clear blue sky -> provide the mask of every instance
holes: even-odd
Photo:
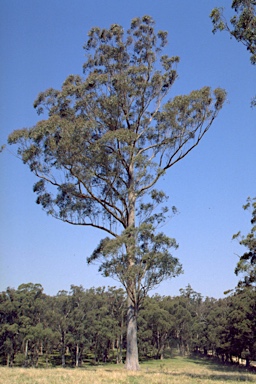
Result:
[[[237,279],[233,272],[239,256],[244,251],[237,242],[230,239],[239,230],[246,234],[250,228],[250,214],[241,209],[247,197],[256,195],[256,109],[250,108],[250,100],[256,93],[256,67],[251,66],[246,48],[224,33],[211,34],[212,26],[208,15],[214,6],[224,6],[229,16],[231,1],[217,0],[93,0],[0,0],[0,50],[1,56],[0,87],[0,144],[6,142],[8,134],[15,129],[32,126],[39,120],[32,103],[39,92],[51,87],[58,88],[69,74],[81,74],[84,57],[83,45],[89,29],[93,26],[108,27],[113,23],[118,23],[127,28],[132,18],[146,14],[151,15],[155,20],[157,29],[167,30],[169,34],[168,54],[180,56],[181,61],[178,67],[179,77],[170,96],[187,93],[206,85],[225,88],[228,93],[228,100],[218,118],[197,148],[169,171],[159,185],[169,196],[169,206],[175,205],[179,212],[163,229],[180,244],[176,254],[184,266],[184,275],[164,283],[154,291],[162,295],[178,295],[180,289],[189,284],[204,296],[223,297],[223,291],[235,287]],[[30,170],[6,149],[0,156],[1,197],[0,201],[1,223],[0,247],[1,259],[0,292],[9,286],[17,288],[19,284],[30,282],[42,284],[47,294],[55,294],[62,289],[69,290],[71,284],[82,285],[86,288],[119,284],[113,280],[104,278],[97,272],[97,266],[86,266],[86,259],[104,235],[96,230],[68,225],[47,216],[35,202],[32,186],[36,180]]]

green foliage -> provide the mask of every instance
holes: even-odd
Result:
[[[131,198],[135,202],[149,192],[152,187],[166,170],[182,158],[195,147],[209,128],[222,106],[225,99],[225,91],[218,89],[211,93],[210,87],[205,87],[188,95],[178,96],[163,103],[177,77],[176,68],[179,58],[159,54],[167,42],[167,32],[154,32],[154,22],[150,16],[132,20],[131,27],[126,34],[121,26],[114,24],[108,29],[92,28],[88,34],[88,40],[84,47],[87,53],[87,59],[84,65],[84,77],[70,75],[64,82],[61,90],[48,89],[40,94],[34,104],[39,114],[48,113],[48,118],[41,121],[33,128],[14,131],[9,137],[9,144],[19,144],[18,152],[24,161],[40,180],[34,187],[34,191],[38,194],[37,203],[42,205],[47,213],[61,220],[78,225],[88,225],[99,228],[116,237],[119,233],[119,226],[127,229],[131,208]]]
[[[232,0],[232,8],[236,13],[230,20],[230,26],[226,21],[223,15],[223,8],[217,8],[213,9],[210,15],[213,25],[213,30],[214,34],[217,30],[223,31],[224,30],[228,32],[239,42],[245,45],[247,49],[251,55],[251,63],[256,65],[256,4],[255,0]]]
[[[227,22],[223,14],[225,8],[214,8],[210,15],[213,25],[213,34],[217,31],[226,31],[239,42],[241,42],[247,49],[251,55],[250,58],[251,64],[256,65],[256,4],[255,0],[232,0],[232,8],[235,12],[235,15],[230,19],[230,23]],[[255,108],[256,102],[256,96],[254,96],[251,102],[251,106]]]
[[[130,228],[122,233],[118,238],[112,239],[106,238],[100,242],[99,246],[95,250],[92,256],[88,258],[88,262],[101,259],[101,263],[100,270],[104,276],[110,276],[118,279],[127,290],[135,306],[139,307],[143,298],[147,295],[148,291],[155,287],[165,279],[176,276],[181,273],[181,266],[176,258],[171,255],[169,251],[171,247],[177,248],[175,240],[168,237],[162,233],[156,234],[152,225],[144,223],[138,228]],[[134,249],[135,256],[133,265],[129,267],[129,259],[125,257],[131,241],[131,237],[136,239]],[[129,281],[132,279],[135,283],[135,289],[129,293]]]
[[[38,366],[38,362],[48,365],[65,364],[80,366],[83,358],[93,355],[94,361],[108,361],[116,358],[116,349],[110,357],[110,348],[117,343],[124,331],[124,315],[125,301],[124,292],[114,287],[107,290],[103,288],[84,290],[83,287],[71,286],[70,292],[61,291],[54,297],[45,296],[40,284],[21,284],[17,291],[9,288],[0,294],[0,338],[1,342],[0,355],[3,364],[12,365]]]
[[[238,290],[230,299],[228,303],[227,324],[227,337],[230,354],[246,359],[246,365],[249,366],[250,360],[254,360],[256,357],[256,345],[255,341],[256,323],[255,321],[256,317],[255,309],[256,295],[256,291],[252,287],[248,287],[242,290]]]
[[[169,342],[174,326],[173,319],[167,309],[163,304],[163,300],[160,296],[156,295],[151,298],[147,297],[144,304],[142,309],[138,320],[139,336],[140,343],[139,345],[141,353],[147,357],[153,357],[157,359],[163,359],[165,350],[169,346]]]
[[[41,286],[37,284],[23,284],[16,290],[8,288],[5,292],[0,293],[0,361],[1,365],[35,367],[67,366],[78,367],[87,364],[98,364],[104,362],[122,362],[123,354],[127,346],[125,330],[126,298],[123,290],[115,287],[104,288],[93,288],[86,290],[82,287],[72,285],[69,292],[61,291],[55,296],[51,297],[44,294]],[[186,355],[199,351],[221,357],[225,361],[231,361],[233,357],[246,359],[248,366],[256,357],[255,333],[256,329],[256,292],[254,287],[241,288],[228,297],[218,300],[211,298],[204,299],[188,285],[185,289],[180,290],[180,295],[175,297],[155,295],[152,297],[146,296],[142,304],[138,317],[139,354],[140,360],[151,359],[162,359],[171,355],[174,350],[182,355]],[[39,294],[36,299],[32,298]]]
[[[232,237],[240,239],[239,243],[247,248],[247,252],[244,253],[240,258],[237,264],[235,271],[235,275],[242,274],[243,278],[239,283],[238,286],[246,286],[255,285],[256,281],[256,198],[247,198],[247,204],[242,207],[246,210],[251,209],[252,213],[252,217],[251,221],[252,227],[250,232],[245,236],[241,235],[240,231]]]

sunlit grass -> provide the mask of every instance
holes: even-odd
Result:
[[[256,383],[256,375],[235,367],[219,365],[211,362],[198,359],[186,359],[180,357],[161,361],[155,361],[143,363],[139,372],[126,372],[123,366],[113,365],[108,365],[76,369],[61,368],[41,369],[10,368],[0,367],[0,384],[7,384],[84,384],[99,384],[103,383],[112,384],[163,384],[167,383],[176,384],[197,384],[201,383],[208,384],[218,384],[225,383],[232,384],[244,382],[251,383]]]

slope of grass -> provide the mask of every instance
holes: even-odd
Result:
[[[185,358],[176,357],[168,360],[147,362],[142,364],[140,372],[126,372],[123,366],[113,365],[108,365],[76,369],[65,369],[61,368],[41,369],[10,368],[0,367],[0,384],[86,384],[84,383],[99,384],[103,383],[110,384],[172,384],[197,384],[201,383],[206,384],[218,384],[225,383],[232,384],[244,382],[251,383],[256,383],[256,375],[237,367],[220,365],[209,360]]]

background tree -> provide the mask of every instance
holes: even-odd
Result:
[[[81,357],[86,340],[86,328],[88,327],[88,323],[86,319],[88,308],[86,300],[86,295],[82,286],[78,287],[71,284],[70,311],[70,319],[68,323],[67,345],[72,353],[74,357],[74,363],[75,367],[79,366],[81,362]]]
[[[110,236],[102,241],[89,261],[103,258],[100,268],[103,274],[115,277],[124,285],[128,297],[127,310],[127,343],[126,368],[134,370],[139,369],[137,341],[137,318],[140,302],[149,290],[166,278],[173,277],[181,272],[180,263],[170,254],[170,247],[176,247],[176,242],[162,233],[156,234],[157,225],[164,220],[168,209],[164,208],[157,213],[153,213],[154,209],[164,203],[166,198],[164,193],[155,189],[155,184],[167,170],[187,155],[201,140],[217,116],[225,100],[225,91],[219,88],[212,91],[208,86],[189,94],[165,100],[177,76],[175,67],[180,58],[160,54],[167,41],[167,31],[155,32],[153,19],[149,16],[132,19],[131,28],[125,33],[121,25],[113,24],[109,29],[91,28],[85,47],[87,57],[84,67],[84,77],[70,75],[64,82],[61,90],[48,89],[40,94],[34,104],[39,114],[45,114],[46,118],[31,128],[14,131],[8,138],[9,144],[19,144],[18,152],[24,162],[40,180],[33,187],[38,196],[37,201],[47,213],[60,220],[75,225],[90,226],[102,230]]]
[[[206,343],[202,346],[206,354],[208,350],[211,351],[212,355],[218,355],[224,362],[230,351],[230,346],[228,326],[228,316],[229,308],[228,306],[229,298],[225,298],[223,299],[207,301],[207,310],[205,316],[205,326],[203,329],[203,339]]]
[[[126,302],[125,293],[122,289],[114,287],[108,287],[108,291],[106,292],[109,309],[109,313],[112,319],[115,319],[115,324],[113,328],[114,332],[112,338],[112,351],[116,350],[116,355],[115,357],[117,364],[123,363],[123,355],[125,326],[126,310]]]
[[[213,327],[217,324],[212,324],[215,316],[211,316],[214,306],[215,308],[216,299],[206,297],[204,301],[203,299],[199,308],[198,315],[193,325],[193,331],[192,348],[194,352],[203,352],[206,356],[209,350],[215,350],[216,342],[216,335],[212,332],[217,330]]]
[[[22,342],[23,360],[23,364],[26,366],[37,366],[40,349],[43,341],[44,333],[43,324],[45,308],[45,300],[46,296],[43,292],[43,287],[39,284],[28,283],[26,284],[21,284],[16,291],[17,298],[19,302],[19,308],[18,312],[19,320],[19,334]]]
[[[103,286],[102,288],[92,289],[87,292],[87,293],[90,298],[90,307],[87,314],[86,318],[88,326],[86,334],[89,341],[89,345],[90,351],[94,356],[94,362],[97,363],[101,361],[106,362],[110,360],[110,352],[112,348],[118,332],[117,330],[118,326],[118,319],[114,318],[111,314],[111,308],[109,304],[109,295]]]
[[[192,335],[193,319],[189,309],[190,309],[187,305],[187,299],[182,296],[177,296],[173,302],[172,314],[175,319],[175,338],[177,342],[177,347],[179,351],[180,355],[184,356],[186,354],[190,352],[190,347]]]
[[[15,290],[10,288],[6,288],[8,289],[0,294],[0,355],[2,359],[7,366],[13,366],[15,356],[20,349],[19,326],[19,319],[17,315],[19,308],[19,304]]]
[[[245,236],[241,235],[240,231],[232,237],[240,239],[240,244],[246,247],[247,250],[240,258],[235,269],[235,275],[242,274],[243,276],[242,280],[239,281],[238,286],[242,287],[243,286],[249,286],[254,285],[255,287],[256,281],[256,198],[247,198],[247,204],[242,207],[246,210],[251,208],[252,212],[252,217],[251,221],[252,227],[250,232]]]
[[[71,319],[71,312],[72,308],[70,295],[64,290],[60,290],[55,298],[54,317],[55,330],[58,335],[58,349],[60,353],[61,357],[61,362],[63,368],[66,364],[66,358],[67,340]]]
[[[153,357],[157,359],[163,359],[165,350],[169,345],[169,340],[171,332],[173,329],[173,320],[169,312],[165,307],[162,296],[156,295],[152,296],[154,297],[147,297],[143,304],[143,307],[140,312],[139,321],[139,336],[141,349],[144,353],[144,357]]]
[[[255,338],[256,330],[256,309],[255,305],[256,301],[256,292],[254,287],[247,287],[242,290],[238,290],[231,298],[229,302],[229,310],[227,319],[228,329],[228,338],[230,346],[230,355],[241,357],[246,360],[246,366],[249,366],[251,360],[255,359],[256,355],[256,342]]]
[[[213,30],[214,34],[217,30],[223,31],[224,30],[226,31],[239,42],[245,45],[247,49],[251,55],[250,59],[252,64],[255,65],[256,63],[256,0],[232,0],[232,8],[236,14],[230,19],[230,23],[227,22],[223,14],[224,8],[214,8],[210,15],[213,25]],[[256,95],[251,102],[254,107],[256,104]]]

